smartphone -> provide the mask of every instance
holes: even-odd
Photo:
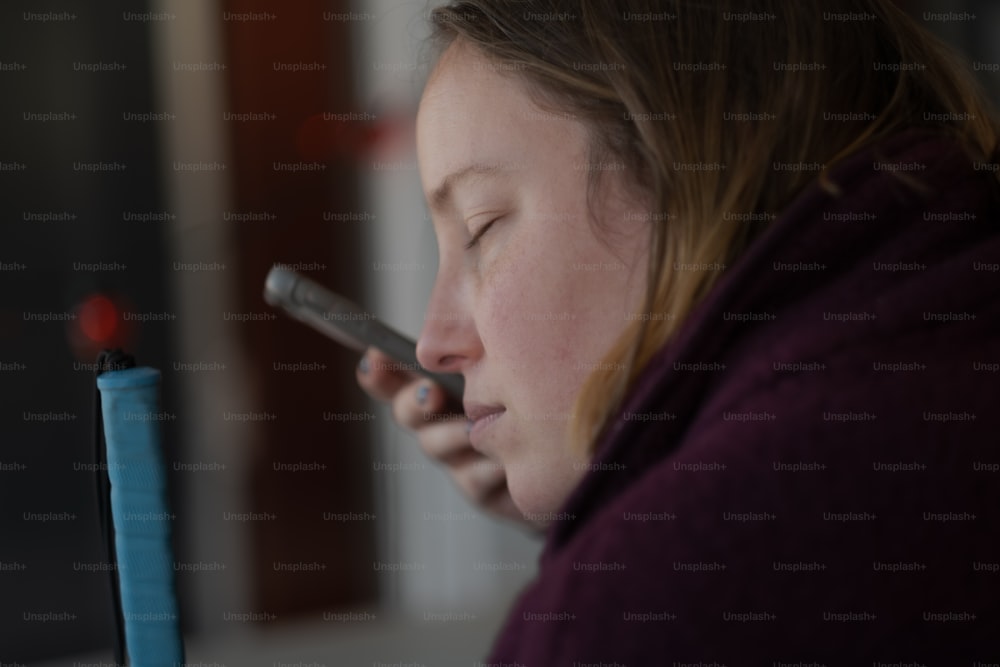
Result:
[[[464,389],[464,378],[457,374],[438,374],[424,369],[416,360],[416,342],[377,320],[374,316],[350,301],[297,272],[276,265],[267,274],[263,298],[270,305],[282,308],[290,315],[349,348],[361,352],[373,346],[401,364],[401,368],[428,377],[441,386],[454,398],[461,402]]]

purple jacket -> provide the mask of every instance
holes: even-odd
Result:
[[[567,501],[548,535],[537,578],[518,599],[486,665],[556,666],[739,665],[964,665],[1000,662],[1000,268],[1000,197],[989,163],[976,163],[947,141],[909,132],[846,160],[830,174],[844,194],[834,199],[814,184],[804,191],[734,263],[673,339],[649,364],[600,445],[592,469]],[[929,187],[922,195],[902,185],[891,170],[903,170]]]

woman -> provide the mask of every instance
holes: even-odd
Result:
[[[1000,309],[996,124],[969,76],[942,47],[887,0],[702,2],[468,0],[435,10],[432,19],[441,53],[422,98],[416,129],[421,175],[439,243],[440,267],[417,352],[423,366],[465,375],[464,417],[441,420],[450,409],[440,388],[384,370],[384,359],[371,351],[362,362],[358,382],[376,397],[392,401],[396,419],[416,430],[426,451],[449,466],[462,490],[488,508],[547,527],[539,576],[517,602],[487,664],[951,664],[1000,658],[1000,562],[995,409]]]

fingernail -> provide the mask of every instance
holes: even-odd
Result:
[[[430,388],[429,386],[424,384],[418,387],[417,394],[417,401],[419,405],[423,405],[426,401],[429,394]]]
[[[360,361],[358,365],[359,371],[363,374],[367,374],[369,370],[369,361],[367,356],[363,356]]]

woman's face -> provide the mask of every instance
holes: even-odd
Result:
[[[586,470],[587,459],[568,447],[568,424],[578,391],[627,324],[626,314],[639,309],[645,286],[648,208],[624,186],[631,175],[613,161],[591,163],[586,128],[569,116],[537,108],[518,79],[459,41],[444,52],[423,94],[417,120],[417,146],[421,176],[439,246],[439,269],[417,349],[420,363],[433,371],[463,373],[465,380],[464,410],[472,422],[470,437],[473,447],[504,466],[512,499],[529,517],[557,510]],[[601,170],[601,186],[588,201],[588,183],[594,171]]]

